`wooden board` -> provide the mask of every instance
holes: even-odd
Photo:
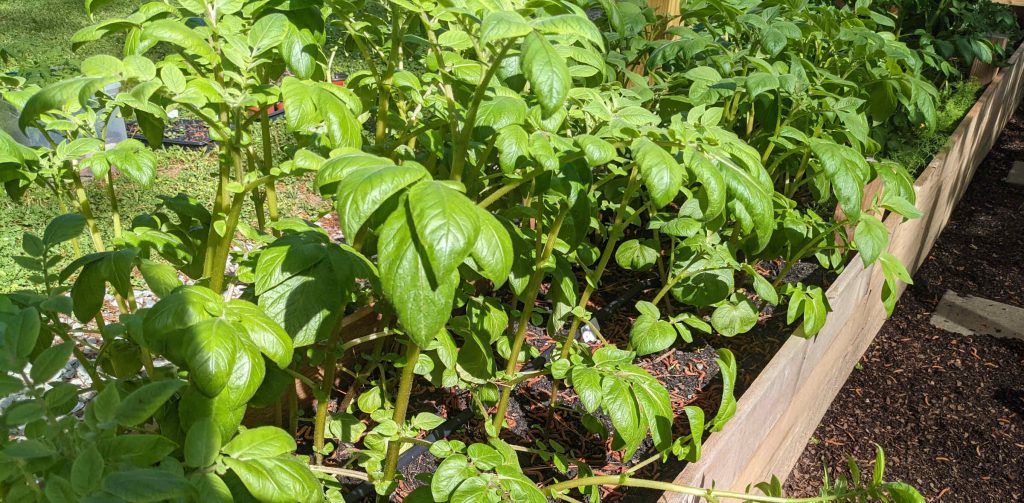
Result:
[[[826,294],[833,309],[824,328],[812,341],[794,337],[788,340],[739,400],[737,414],[722,431],[711,435],[704,445],[702,460],[687,466],[674,480],[676,484],[738,490],[776,476],[784,480],[795,465],[807,442],[855,365],[887,319],[880,298],[883,278],[878,264],[865,269],[858,255],[829,289]],[[1024,78],[1024,48],[1022,44],[952,134],[949,147],[934,158],[916,181],[917,206],[925,215],[920,219],[904,221],[897,215],[892,215],[884,221],[890,231],[889,251],[900,259],[912,273],[923,263],[977,169],[1021,101]],[[697,498],[666,492],[660,500],[667,502],[697,502]]]

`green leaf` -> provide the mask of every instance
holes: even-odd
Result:
[[[532,32],[532,28],[522,16],[514,11],[499,10],[487,13],[482,19],[480,31],[480,40],[481,44],[489,44],[499,40],[513,39],[525,36]]]
[[[33,307],[29,307],[18,313],[17,320],[17,339],[15,345],[15,353],[20,358],[24,358],[29,356],[35,348],[40,334],[41,325],[39,312]],[[7,332],[8,335],[13,335],[15,331],[15,325],[8,325]]]
[[[894,483],[889,483],[884,486],[886,491],[892,499],[893,503],[925,503],[925,498],[913,487],[904,483],[898,482]]]
[[[80,494],[87,494],[98,488],[103,478],[103,474],[105,466],[104,459],[94,445],[90,444],[82,449],[72,464],[70,477],[70,481],[75,491]]]
[[[601,404],[603,393],[601,385],[601,376],[599,372],[593,368],[582,366],[574,366],[571,371],[572,379],[572,384],[587,412],[594,413]]]
[[[521,50],[522,54],[521,61],[522,71],[526,76],[545,116],[550,116],[561,109],[568,95],[571,84],[571,78],[565,61],[544,37],[536,32],[532,32],[525,37]]]
[[[723,383],[722,390],[722,396],[719,408],[716,414],[709,424],[711,431],[717,432],[721,430],[729,419],[735,414],[737,403],[734,393],[735,384],[737,372],[737,366],[736,359],[732,352],[727,349],[723,348],[718,350],[719,356],[716,361],[719,367]]]
[[[258,56],[271,49],[281,44],[288,31],[288,19],[284,14],[278,13],[273,13],[262,17],[253,24],[252,28],[248,33],[248,44],[251,48],[251,55]]]
[[[55,110],[73,113],[85,107],[89,99],[104,87],[109,79],[98,77],[80,77],[58,82],[41,89],[30,97],[25,104],[18,119],[19,128],[23,131],[40,119],[42,114]]]
[[[83,231],[87,220],[80,214],[74,213],[59,216],[50,221],[44,232],[43,238],[43,242],[48,249],[60,243],[77,238]]]
[[[503,96],[498,95],[490,97],[481,102],[477,114],[474,127],[479,128],[488,128],[493,131],[497,131],[513,125],[521,125],[526,121],[527,111],[527,105],[521,97]]]
[[[673,452],[679,459],[694,462],[698,461],[701,455],[703,436],[705,425],[705,418],[703,410],[698,406],[691,405],[685,407],[684,411],[687,417],[690,433],[687,437],[677,439],[676,444],[673,448]]]
[[[176,449],[177,445],[166,437],[153,434],[132,434],[128,435],[120,435],[96,445],[105,460],[112,461],[121,461],[131,464],[145,466],[157,463]]]
[[[237,474],[248,491],[259,501],[271,503],[292,503],[297,502],[308,503],[324,501],[320,483],[305,464],[293,458],[287,457],[277,457],[278,458],[240,460],[232,458],[225,458],[224,463]]]
[[[641,271],[646,270],[653,266],[656,262],[659,254],[658,250],[653,246],[653,241],[640,241],[635,239],[631,239],[622,243],[617,250],[615,256],[616,262],[623,268],[628,270]]]
[[[483,384],[494,378],[496,370],[494,351],[490,344],[490,334],[476,327],[471,326],[464,334],[465,341],[458,352],[458,366],[464,379],[468,381]]]
[[[881,446],[876,443],[876,457],[873,469],[873,484],[878,485],[882,484],[885,468],[885,455]]]
[[[402,205],[387,220],[381,228],[380,235],[389,237],[378,241],[378,255],[381,283],[385,297],[395,308],[400,324],[413,341],[420,347],[426,347],[446,324],[450,316],[458,279],[456,274],[431,278],[433,274],[419,249],[419,244],[410,227],[412,218],[406,205]]]
[[[675,199],[679,192],[685,172],[674,157],[654,142],[646,138],[639,138],[633,142],[631,149],[640,173],[640,177],[648,191],[652,201],[658,209],[663,207]]]
[[[191,486],[182,475],[170,471],[158,469],[134,469],[112,473],[103,479],[103,489],[107,492],[129,502],[156,502],[188,496]]]
[[[186,465],[197,468],[204,468],[213,464],[221,448],[221,434],[215,422],[209,418],[200,418],[189,428],[185,438],[184,451],[184,460]]]
[[[491,280],[495,288],[499,288],[508,278],[513,264],[514,252],[512,241],[508,231],[495,216],[485,210],[477,208],[476,212],[479,225],[479,233],[477,238],[473,243],[470,255],[477,268],[477,272],[487,279]]]
[[[141,259],[138,264],[138,268],[150,289],[159,297],[163,298],[169,295],[178,287],[183,285],[177,273],[177,269],[170,265],[145,259]]]
[[[755,305],[745,298],[735,303],[728,302],[718,306],[712,314],[711,319],[712,326],[722,335],[726,337],[730,337],[747,332],[755,326],[758,320],[758,313]]]
[[[282,368],[287,368],[291,362],[293,354],[292,339],[284,329],[276,322],[265,314],[263,310],[251,303],[237,299],[229,302],[226,307],[227,314],[237,320],[240,328],[259,349],[268,358]]]
[[[351,443],[358,442],[361,438],[366,429],[366,425],[352,414],[344,413],[331,414],[326,427],[326,431],[329,436],[342,442]],[[420,414],[413,419],[413,423],[416,424]],[[431,422],[424,419],[420,420],[425,422]]]
[[[438,182],[427,182],[414,185],[409,193],[408,202],[411,217],[419,243],[425,251],[437,283],[450,276],[470,253],[479,234],[479,217],[478,208],[465,195]]]
[[[359,230],[382,205],[401,190],[429,176],[426,170],[417,165],[405,166],[383,164],[378,166],[357,167],[347,171],[338,186],[335,206],[340,217],[340,225],[344,235],[350,239],[354,239]],[[380,161],[387,162],[386,158]]]
[[[638,373],[637,377],[631,379],[633,392],[640,408],[640,414],[645,419],[655,447],[659,451],[665,451],[671,447],[673,439],[672,432],[672,426],[674,422],[674,418],[669,391],[658,381],[640,369],[636,369]],[[643,375],[638,374],[642,371]]]
[[[864,185],[867,185],[870,168],[862,155],[850,147],[825,140],[811,139],[810,146],[832,184],[832,189],[838,200],[842,209],[851,220],[856,220],[861,212]]]
[[[548,15],[539,17],[532,21],[533,27],[540,32],[558,35],[567,35],[581,38],[590,42],[598,49],[604,49],[604,37],[600,31],[585,15],[575,14],[562,14],[558,15]]]
[[[195,31],[177,20],[166,19],[147,23],[142,30],[142,38],[161,42],[165,42],[183,49],[188,53],[192,54],[211,62],[217,62],[218,58],[211,44]]]
[[[754,267],[748,264],[743,264],[743,269],[747,274],[751,278],[755,292],[764,300],[773,305],[779,305],[779,300],[778,293],[775,287],[766,279],[757,272]]]
[[[601,166],[610,162],[616,157],[617,152],[614,146],[605,140],[591,135],[580,135],[574,138],[576,142],[583,151],[588,166],[593,167]]]
[[[467,479],[455,489],[451,496],[450,503],[487,503],[491,501],[490,496],[490,489],[487,481],[481,477],[473,477]]]
[[[362,128],[352,111],[348,108],[348,104],[339,97],[340,92],[333,84],[305,81],[292,77],[286,77],[281,83],[281,91],[285,107],[288,112],[286,116],[289,127],[292,131],[310,135],[319,135],[328,140],[330,148],[339,148],[343,147],[360,148],[362,144]]]
[[[772,200],[774,191],[769,177],[763,166],[759,165],[749,166],[745,169],[731,159],[719,158],[714,164],[719,169],[728,189],[728,193],[734,197],[733,204],[740,207],[745,215],[749,216],[749,225],[744,225],[744,231],[748,232],[752,230],[756,238],[756,251],[762,250],[770,241],[775,225]],[[738,211],[734,208],[733,214],[738,216]]]
[[[244,430],[222,448],[222,452],[227,455],[239,460],[264,459],[276,457],[288,453],[293,452],[296,448],[295,440],[285,431],[271,426],[260,427]]]
[[[648,314],[641,314],[633,324],[630,334],[630,346],[641,356],[656,353],[671,347],[677,337],[677,332],[671,323],[659,319]]]
[[[460,484],[469,477],[475,476],[476,471],[469,466],[468,458],[460,454],[455,454],[450,456],[440,463],[431,479],[431,493],[435,501],[448,501],[452,494]]]
[[[757,72],[747,76],[745,80],[745,86],[752,99],[762,93],[776,90],[779,86],[779,81],[777,77],[769,73]]]
[[[199,323],[189,328],[184,339],[184,357],[192,381],[196,388],[208,397],[213,397],[219,394],[225,387],[235,366],[236,356],[239,351],[239,332],[234,324],[219,318],[214,318]]]
[[[144,187],[150,187],[155,179],[157,160],[155,153],[147,148],[137,140],[129,139],[121,142],[114,148],[106,152],[106,161],[115,166],[128,178]]]
[[[86,14],[91,18],[96,10],[103,6],[111,4],[115,2],[115,0],[84,0],[84,6]]]
[[[185,386],[186,382],[175,379],[164,379],[144,385],[126,396],[117,407],[116,415],[118,423],[127,427],[135,426],[144,422],[154,415],[164,403],[168,400],[180,389]]]
[[[51,447],[39,441],[31,439],[27,439],[11,443],[5,446],[1,452],[7,457],[17,460],[27,460],[48,457],[57,454]],[[8,424],[23,424],[19,421],[11,421],[10,410],[9,408],[7,418]]]
[[[161,68],[160,75],[161,79],[165,87],[174,94],[180,94],[184,92],[186,88],[187,82],[183,73],[175,64],[169,64]]]
[[[885,224],[873,215],[862,214],[857,224],[854,235],[854,243],[861,256],[864,266],[866,267],[875,262],[882,253],[888,248],[889,240],[889,231]]]
[[[529,158],[529,136],[521,126],[517,125],[512,125],[499,130],[495,145],[499,153],[499,164],[503,172],[507,173],[511,173],[522,165],[525,160]]]
[[[200,474],[196,477],[192,479],[192,483],[195,488],[198,497],[197,501],[213,503],[232,503],[235,501],[232,495],[231,490],[225,482],[215,473],[206,472]]]
[[[52,346],[43,351],[39,356],[34,359],[30,374],[32,381],[37,384],[42,384],[51,380],[67,363],[74,349],[74,343],[70,341],[58,345]]]
[[[625,459],[630,458],[646,435],[646,429],[641,426],[641,420],[637,402],[628,385],[618,377],[606,376],[602,379],[603,398],[602,403],[602,408],[608,415],[615,430],[622,439]]]

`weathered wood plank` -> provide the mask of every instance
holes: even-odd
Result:
[[[775,475],[784,480],[797,461],[806,443],[855,365],[874,338],[886,318],[880,298],[883,279],[879,266],[864,269],[859,257],[855,258],[826,293],[834,310],[822,331],[812,341],[793,338],[787,341],[738,402],[738,414],[722,431],[711,435],[704,445],[702,460],[687,466],[674,480],[678,484],[709,487],[713,481],[718,488],[739,490]],[[913,273],[923,262],[977,169],[1021,101],[1024,77],[1024,48],[1023,44],[1011,58],[1007,67],[1000,71],[952,135],[949,148],[936,156],[915,183],[918,207],[926,214],[922,219],[904,221],[897,215],[891,215],[885,222],[891,233],[889,252],[900,258]],[[689,502],[697,499],[666,492],[661,501]]]

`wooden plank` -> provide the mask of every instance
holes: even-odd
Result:
[[[1013,6],[1024,6],[1024,0],[991,0],[992,3],[1008,5]]]
[[[719,432],[711,435],[704,445],[702,460],[687,466],[674,480],[678,484],[738,490],[776,475],[783,480],[793,468],[808,440],[855,365],[887,319],[879,297],[884,279],[878,265],[865,269],[858,256],[851,263],[827,292],[833,311],[821,332],[812,340],[790,338],[738,401],[738,414]],[[898,215],[891,215],[885,222],[891,233],[889,252],[900,258],[913,273],[923,262],[977,169],[1021,101],[1024,77],[1024,47],[1023,43],[952,134],[949,148],[936,156],[915,182],[918,206],[925,214],[924,218],[904,222]],[[694,502],[700,499],[665,492],[662,502]]]
[[[679,16],[680,12],[680,0],[648,0],[648,5],[655,10],[656,14],[667,16]],[[1024,2],[1024,0],[1020,1]]]

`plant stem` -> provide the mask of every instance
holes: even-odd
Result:
[[[369,478],[367,474],[360,471],[341,468],[313,465],[308,468],[314,471],[350,478],[367,481]]]
[[[317,392],[317,403],[315,415],[313,446],[315,461],[315,465],[321,465],[323,461],[323,452],[326,421],[331,392],[333,388],[337,367],[338,351],[336,347],[340,338],[343,316],[338,316],[338,321],[327,342],[327,356],[324,371],[324,377]],[[344,305],[338,311],[344,313]]]
[[[264,108],[260,113],[263,156],[263,172],[265,176],[271,176],[271,170],[273,166],[273,159],[271,135],[269,117],[267,112]],[[268,210],[270,222],[274,223],[279,220],[277,196],[276,191],[276,177],[272,177],[265,185],[267,210]]]
[[[499,200],[510,192],[522,185],[533,180],[543,174],[546,171],[542,169],[538,169],[518,180],[503,185],[497,189],[482,201],[478,203],[478,206],[485,209],[495,202]]]
[[[461,181],[462,175],[466,160],[469,144],[472,138],[472,132],[475,126],[475,120],[481,103],[489,86],[491,80],[499,68],[501,63],[512,44],[511,40],[502,45],[501,49],[494,57],[486,72],[481,77],[467,110],[461,133],[454,146],[453,153],[453,162],[451,172],[451,180]]]
[[[520,314],[505,371],[506,375],[511,376],[516,372],[520,353],[524,342],[527,329],[539,292],[540,284],[546,274],[542,266],[547,262],[553,252],[561,226],[570,208],[566,205],[560,211],[548,233],[547,241],[543,249],[536,258],[534,271],[526,288],[523,308]],[[498,403],[497,410],[493,420],[496,431],[500,432],[504,425],[504,418],[514,385],[508,385],[503,388],[501,397]]]
[[[624,228],[623,222],[625,217],[625,212],[632,197],[638,186],[637,170],[634,166],[631,173],[618,208],[617,207],[610,234],[597,266],[593,271],[593,277],[587,282],[587,286],[581,296],[577,306],[585,308],[611,258],[616,245],[623,234]],[[580,317],[574,317],[560,354],[559,359],[567,358],[574,342],[582,321]],[[557,400],[558,389],[560,381],[555,378],[552,383],[551,403],[548,412],[549,423],[552,416]]]
[[[87,227],[94,246],[95,251],[100,252],[105,251],[105,247],[100,230],[98,228],[95,217],[91,210],[91,205],[88,199],[84,186],[79,178],[76,174],[73,178],[73,184],[80,212],[86,220]]]
[[[792,260],[787,261],[786,266],[780,272],[772,284],[773,287],[778,287],[783,281],[786,275],[795,264],[825,237],[833,233],[840,228],[850,222],[846,219],[834,224],[810,241],[795,254]]]
[[[400,428],[404,426],[413,383],[415,376],[414,370],[420,353],[420,348],[411,341],[407,344],[405,365],[402,371],[398,394],[396,398],[395,408],[392,419]],[[401,441],[388,441],[384,472],[384,483],[389,486],[394,480],[397,469],[398,458],[401,450]]]
[[[113,228],[115,237],[120,237],[122,234],[122,225],[118,202],[117,199],[114,188],[114,180],[112,170],[107,171],[107,194],[110,201],[111,207]]]
[[[560,491],[581,487],[610,485],[653,489],[658,490],[701,497],[724,498],[763,503],[809,503],[835,501],[838,496],[823,496],[808,498],[796,498],[761,496],[736,492],[680,485],[665,482],[642,479],[636,479],[623,475],[606,475],[574,479],[554,484],[543,489],[544,493],[550,496]],[[853,494],[846,494],[846,498]]]

